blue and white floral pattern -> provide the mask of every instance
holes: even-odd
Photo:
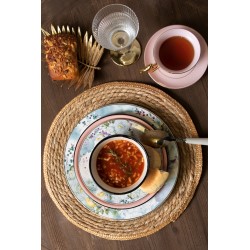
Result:
[[[92,177],[89,170],[89,161],[90,155],[94,147],[99,141],[108,136],[116,134],[121,134],[125,135],[132,136],[138,139],[139,135],[143,133],[146,128],[135,121],[127,119],[121,119],[109,118],[111,119],[101,124],[93,129],[90,134],[84,136],[84,132],[82,135],[84,138],[81,144],[80,148],[78,156],[77,163],[77,167],[79,167],[80,177],[83,184],[87,189],[94,196],[94,200],[98,201],[95,197],[102,201],[101,204],[105,205],[105,203],[116,204],[116,208],[120,204],[130,204],[134,203],[147,195],[146,193],[139,189],[137,189],[132,192],[128,194],[120,195],[116,195],[106,192],[96,185]],[[161,152],[161,150],[158,151]]]
[[[177,144],[174,142],[167,147],[169,177],[167,181],[160,191],[158,191],[154,197],[139,206],[127,209],[116,209],[100,205],[89,197],[84,191],[79,183],[78,179],[77,179],[74,167],[74,153],[79,139],[84,131],[92,124],[98,120],[106,116],[118,114],[125,114],[137,117],[146,122],[155,129],[161,129],[166,131],[171,134],[171,132],[165,123],[159,118],[147,109],[131,104],[118,103],[105,106],[92,112],[83,118],[73,130],[66,145],[65,152],[64,162],[66,179],[70,188],[75,196],[84,207],[100,216],[111,219],[122,220],[133,219],[144,215],[152,211],[164,202],[170,194],[173,189],[177,179],[179,168],[179,157]],[[118,122],[114,126],[110,126],[110,123],[107,123],[107,130],[99,128],[100,133],[96,133],[96,130],[89,134],[88,147],[81,147],[80,158],[80,165],[84,166],[88,160],[90,155],[91,149],[97,141],[111,133],[124,133],[124,126],[130,126],[123,120],[114,122]],[[101,191],[99,192],[95,191],[96,186],[91,183],[91,178],[89,182],[86,180],[88,188],[92,188],[92,192],[97,192],[96,195],[108,201],[114,199],[113,195]],[[131,193],[126,195],[126,199],[120,202],[126,203],[131,202],[131,200],[137,199],[136,194]],[[91,140],[91,136],[95,136],[95,140]],[[116,131],[113,130],[115,126]],[[87,173],[90,171],[86,171],[85,174]]]

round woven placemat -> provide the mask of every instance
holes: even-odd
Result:
[[[193,196],[201,175],[202,169],[202,153],[201,146],[197,145],[179,144],[180,164],[180,169],[177,182],[173,191],[167,200],[159,207],[147,215],[131,220],[124,220],[120,221],[103,218],[89,211],[75,198],[67,184],[64,172],[64,152],[67,141],[73,129],[83,117],[94,110],[111,103],[132,103],[144,107],[148,109],[157,115],[167,124],[174,135],[178,137],[197,137],[198,135],[195,127],[190,117],[184,108],[177,102],[159,89],[141,83],[121,82],[112,82],[103,84],[86,91],[75,98],[60,111],[54,120],[49,130],[46,140],[43,158],[43,167],[46,187],[52,199],[58,208],[68,220],[80,228],[88,232],[100,237],[113,240],[129,240],[147,236],[159,230],[170,223],[176,220],[186,208]]]

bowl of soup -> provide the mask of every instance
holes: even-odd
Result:
[[[148,172],[149,164],[149,158],[147,153],[142,144],[136,140],[130,137],[123,135],[114,135],[105,138],[96,145],[92,152],[90,159],[90,172],[92,176],[97,185],[102,189],[108,192],[115,194],[123,194],[131,192],[136,189],[142,184],[146,177]]]

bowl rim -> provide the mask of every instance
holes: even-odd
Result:
[[[89,169],[91,176],[93,180],[96,184],[98,186],[103,190],[106,192],[111,193],[109,194],[122,195],[127,194],[134,191],[134,190],[138,189],[145,180],[148,174],[149,168],[149,157],[147,152],[145,148],[142,143],[138,140],[130,136],[121,134],[117,134],[115,135],[111,135],[104,138],[96,144],[91,153],[89,161]],[[121,137],[126,138],[131,140],[140,146],[140,148],[144,151],[145,155],[146,164],[144,165],[144,169],[146,166],[146,172],[144,177],[134,188],[124,192],[116,192],[109,190],[108,190],[99,184],[96,180],[92,172],[92,162],[93,154],[99,145],[105,141],[111,138],[115,138],[116,137]],[[114,189],[123,189],[121,188],[111,187]]]

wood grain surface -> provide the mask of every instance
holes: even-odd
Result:
[[[64,217],[54,204],[47,191],[42,176],[41,197],[42,206],[41,213],[42,250],[51,249],[76,250],[80,249],[89,250],[97,249],[122,250],[130,249],[137,250],[162,249],[179,250],[194,249],[201,250],[208,249],[208,148],[203,146],[203,173],[194,197],[185,211],[177,220],[154,234],[147,237],[129,241],[113,241],[100,238],[83,231],[72,224]],[[176,24],[186,25],[196,30],[208,41],[208,0],[143,0],[135,1],[131,0],[117,1],[104,0],[100,1],[94,0],[41,0],[41,26],[46,30],[50,30],[50,24],[59,25],[67,24],[75,27],[79,26],[84,30],[91,33],[91,25],[94,16],[99,9],[108,4],[115,3],[122,3],[132,8],[139,19],[140,29],[137,37],[142,46],[143,52],[148,40],[158,30],[166,26]],[[128,67],[121,67],[114,65],[106,50],[99,64],[102,70],[96,72],[93,86],[112,81],[132,81],[145,83],[161,89],[182,104],[192,118],[200,137],[208,137],[208,74],[207,70],[200,80],[192,86],[178,90],[166,89],[158,85],[146,74],[139,74],[139,70],[144,67],[143,54],[136,63]],[[53,120],[57,114],[68,102],[81,93],[82,89],[76,91],[72,88],[68,89],[67,85],[61,86],[50,80],[43,53],[42,56],[41,70],[42,117],[41,146],[43,151],[47,133]]]

